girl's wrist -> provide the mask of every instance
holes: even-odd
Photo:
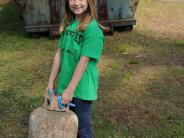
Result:
[[[53,87],[54,89],[53,84],[49,83],[47,87],[49,89],[53,89]]]
[[[75,89],[75,88],[70,86],[68,87],[67,88],[70,93],[73,93]]]

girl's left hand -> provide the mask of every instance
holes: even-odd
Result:
[[[70,90],[66,88],[63,93],[62,96],[62,104],[66,104],[71,102],[73,97],[73,91]]]

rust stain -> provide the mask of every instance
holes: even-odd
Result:
[[[50,7],[51,21],[52,24],[59,24],[61,20],[60,16],[61,2],[57,0],[49,0]]]
[[[106,0],[102,1],[98,0],[98,17],[100,21],[104,21],[107,20],[108,16],[107,18],[107,1]]]
[[[20,11],[24,14],[26,13],[27,5],[25,0],[15,0],[16,4],[17,4]]]
[[[138,3],[140,1],[136,0],[132,2],[134,3],[129,7],[131,11],[135,14],[135,13],[137,9]]]

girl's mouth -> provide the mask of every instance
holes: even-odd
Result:
[[[74,10],[80,10],[82,8],[74,8]]]
[[[74,10],[78,10],[82,8],[80,7],[73,7]]]

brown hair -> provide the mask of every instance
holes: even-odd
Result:
[[[86,9],[84,17],[83,16],[82,21],[81,19],[77,28],[79,31],[83,31],[85,30],[87,25],[94,19],[98,19],[97,18],[95,7],[95,0],[87,0],[88,6],[88,8]],[[74,13],[70,10],[69,5],[69,0],[66,0],[65,3],[65,11],[64,18],[60,26],[60,33],[64,32],[67,25],[69,25],[75,18],[75,17]]]

